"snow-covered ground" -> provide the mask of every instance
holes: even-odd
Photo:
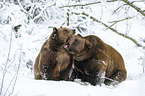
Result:
[[[14,94],[13,92],[12,96],[48,96],[98,96],[96,95],[103,96],[139,96],[144,96],[145,94],[145,86],[144,88],[145,82],[145,74],[141,74],[143,75],[139,75],[135,78],[131,79],[127,78],[127,80],[118,85],[114,87],[115,86],[108,86],[102,85],[101,87],[99,86],[86,85],[82,83],[81,84],[76,81],[77,82],[63,81],[53,81],[37,80],[32,79],[34,78],[30,78],[23,76],[19,76],[16,84]],[[9,78],[8,76],[7,80]]]
[[[0,92],[2,91],[1,95],[12,96],[145,96],[145,73],[143,73],[143,68],[142,64],[145,64],[145,56],[145,51],[142,47],[137,47],[132,41],[121,36],[104,27],[104,26],[98,23],[93,21],[88,17],[78,16],[70,13],[70,25],[67,27],[65,22],[64,26],[66,27],[73,28],[77,29],[77,33],[79,33],[84,36],[92,34],[96,35],[102,39],[106,43],[110,45],[120,52],[124,59],[127,72],[127,79],[121,83],[116,86],[104,86],[106,85],[98,86],[93,86],[87,83],[80,82],[80,80],[76,80],[75,82],[67,81],[54,81],[38,80],[34,80],[33,71],[33,66],[36,58],[44,41],[49,38],[52,31],[52,26],[59,27],[66,21],[67,15],[67,8],[58,8],[68,4],[68,0],[56,0],[56,5],[51,7],[46,8],[45,4],[38,3],[34,8],[44,8],[48,9],[40,13],[45,21],[43,21],[34,23],[34,19],[27,20],[26,12],[22,11],[23,8],[17,5],[8,3],[4,3],[0,2],[0,62]],[[141,44],[145,46],[145,18],[133,9],[129,7],[122,5],[125,3],[121,2],[110,3],[102,2],[101,4],[93,5],[86,7],[82,8],[78,7],[74,8],[69,8],[70,11],[80,13],[84,11],[96,18],[109,25],[111,25],[111,21],[121,20],[129,16],[134,18],[117,23],[113,28],[116,28],[119,32],[131,37]],[[70,0],[69,5],[76,4],[85,4],[89,2],[94,2],[97,0],[91,0],[89,1],[83,0],[79,2],[72,1]],[[19,24],[22,25],[18,32],[14,32],[13,27]],[[49,0],[52,2],[46,2],[46,5],[50,6],[54,4],[54,0]],[[81,34],[77,28],[78,26],[85,29]],[[143,9],[145,5],[144,3],[139,2],[140,7]],[[112,12],[120,6],[124,6],[119,9],[114,13]],[[29,5],[34,6],[33,3]],[[6,72],[5,77],[3,74]]]

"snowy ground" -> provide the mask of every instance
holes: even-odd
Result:
[[[37,80],[32,79],[34,78],[30,78],[23,76],[19,76],[15,87],[15,91],[13,92],[12,96],[98,96],[96,95],[103,96],[107,96],[105,95],[114,96],[144,96],[145,94],[145,86],[144,88],[145,82],[145,74],[141,74],[137,76],[136,77],[131,79],[127,78],[127,80],[116,86],[108,86],[102,85],[101,87],[99,86],[93,86],[89,84],[86,84],[88,85],[81,83],[78,79],[76,82],[64,81],[53,81]],[[6,84],[10,84],[7,81],[11,80],[9,79],[10,77],[8,76],[6,81],[4,81],[8,83]],[[11,91],[10,89],[9,91]]]
[[[34,80],[33,71],[33,65],[36,58],[43,43],[50,35],[52,31],[51,26],[59,27],[66,20],[66,16],[65,16],[67,9],[60,10],[57,6],[67,5],[65,0],[60,0],[63,2],[56,2],[56,7],[48,8],[48,13],[52,13],[46,21],[40,24],[36,24],[32,21],[27,25],[27,18],[24,13],[20,11],[20,7],[15,5],[4,4],[0,3],[0,12],[4,14],[0,14],[0,62],[1,60],[0,67],[0,87],[2,91],[2,96],[6,95],[7,96],[11,95],[12,96],[145,96],[145,73],[143,73],[143,68],[142,63],[144,58],[145,63],[145,50],[136,46],[133,42],[121,36],[120,36],[106,28],[100,24],[94,22],[88,18],[82,22],[76,21],[81,18],[73,15],[72,16],[70,22],[71,22],[69,28],[76,27],[76,25],[80,23],[80,26],[85,28],[88,30],[82,33],[76,31],[84,36],[92,34],[96,35],[102,39],[106,43],[110,45],[120,52],[124,59],[127,72],[127,79],[123,82],[115,86],[104,86],[106,85],[98,86],[93,86],[76,80],[76,82],[64,81],[52,81],[38,80]],[[126,12],[122,11],[123,9],[118,11],[121,12],[112,16],[112,10],[123,4],[120,2],[116,4],[114,3],[110,4],[110,6],[105,3],[103,3],[97,6],[96,5],[86,8],[87,12],[96,18],[101,18],[101,22],[102,21],[108,24],[109,21],[113,21],[124,18],[127,16],[136,16],[135,18],[127,21],[121,22],[115,26],[117,30],[122,33],[126,33],[131,37],[132,37],[145,46],[145,43],[140,41],[145,38],[145,23],[144,18],[137,13],[137,12],[130,8],[123,8],[132,11]],[[17,25],[22,23],[22,26],[17,33],[12,30],[13,26]],[[72,8],[71,11],[82,12],[82,11],[78,9]],[[5,67],[7,71],[2,84],[3,75],[5,71]],[[52,5],[53,3],[49,1],[48,5]],[[139,6],[144,8],[144,4]],[[95,0],[91,0],[88,2],[92,2]],[[91,8],[91,11],[87,11]],[[3,23],[9,21],[9,23]],[[14,37],[18,35],[18,38]],[[74,2],[70,3],[73,4]]]

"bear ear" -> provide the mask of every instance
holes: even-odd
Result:
[[[53,27],[53,32],[56,33],[57,33],[58,29],[55,27]]]
[[[86,40],[85,44],[87,48],[91,48],[92,47],[92,43],[90,43],[90,42]]]
[[[82,37],[80,34],[77,34],[77,36]]]

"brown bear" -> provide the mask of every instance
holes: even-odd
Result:
[[[39,79],[52,80],[68,80],[69,78],[69,73],[72,66],[72,59],[71,55],[67,53],[63,46],[67,39],[69,37],[75,34],[75,29],[62,28],[58,28],[58,29],[54,27],[51,35],[48,40],[46,40],[41,49],[39,54],[38,55],[35,61],[34,68],[34,75],[35,79]]]
[[[75,35],[77,36],[73,36],[67,40],[64,46],[64,47],[68,53],[73,54],[74,62],[74,69],[71,77],[73,81],[76,78],[78,78],[82,80],[83,81],[91,83],[93,85],[100,85],[103,83],[106,85],[115,85],[125,80],[127,75],[126,69],[125,68],[124,61],[120,53],[110,46],[105,43],[98,37],[93,35],[88,35],[90,36],[83,37],[80,35]]]

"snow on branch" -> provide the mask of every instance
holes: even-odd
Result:
[[[30,17],[33,21],[41,16],[42,16],[43,12],[48,8],[56,5],[56,3],[54,3],[50,5],[49,2],[44,5],[43,8],[42,7],[40,12],[37,16],[33,16],[33,13],[28,12],[26,9],[25,10],[23,6],[20,1],[21,0],[18,0],[18,3],[20,7],[22,12],[23,12]],[[33,6],[34,7],[35,7],[34,3]],[[48,6],[48,4],[49,4],[49,5]],[[32,7],[32,6],[31,5],[31,7]]]
[[[132,2],[130,2],[128,0],[121,0],[122,1],[125,2],[128,5],[135,9],[136,11],[142,14],[142,15],[145,16],[145,10],[141,10],[142,9],[136,6],[133,4],[134,2],[141,2],[141,1],[132,1]],[[87,4],[78,4],[78,5],[67,5],[67,6],[63,6],[58,8],[64,8],[64,7],[78,7],[78,6],[88,6],[88,5],[94,5],[94,4],[98,4],[101,3],[101,1],[98,1],[99,2],[87,3]],[[115,2],[115,1],[118,1],[118,0],[106,0],[106,2]],[[120,1],[120,0],[119,0]]]
[[[135,1],[131,2],[130,2],[127,0],[121,0],[124,2],[128,5],[135,9],[136,11],[140,13],[144,16],[145,16],[145,10],[140,10],[142,9],[138,7],[133,4],[134,2]]]
[[[90,3],[84,4],[73,5],[69,5],[60,7],[59,8],[69,7],[73,7],[84,6],[92,5],[101,3],[101,1],[99,1],[97,2]],[[108,0],[105,2],[114,2],[119,0]]]
[[[91,16],[88,14],[84,12],[80,13],[75,13],[73,14],[79,15],[83,15],[88,17],[94,21],[99,23],[103,25],[107,28],[116,33],[119,35],[120,35],[130,40],[135,43],[138,47],[144,47],[144,46],[140,44],[134,39],[133,38],[119,32],[115,29],[104,23],[100,21],[92,16]]]

